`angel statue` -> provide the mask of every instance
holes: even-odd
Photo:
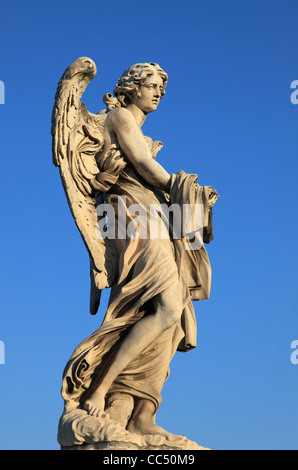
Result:
[[[169,373],[169,365],[176,351],[188,351],[196,346],[196,321],[192,302],[209,298],[211,269],[204,243],[212,241],[212,207],[219,196],[212,186],[199,186],[196,175],[182,172],[171,175],[155,159],[163,143],[144,136],[141,129],[148,115],[156,110],[165,93],[168,77],[157,63],[138,63],[128,68],[119,79],[113,94],[109,93],[104,96],[105,109],[95,114],[90,113],[80,98],[87,85],[96,76],[96,64],[90,59],[82,56],[68,67],[58,84],[52,116],[53,162],[58,167],[70,209],[89,254],[91,279],[90,312],[95,315],[99,309],[101,290],[110,287],[110,297],[102,325],[75,349],[64,369],[61,394],[64,400],[64,410],[59,424],[58,440],[62,446],[91,443],[104,438],[102,428],[122,430],[124,436],[160,436],[166,443],[179,438],[155,424],[156,413],[161,403],[161,392]],[[162,210],[155,212],[156,220],[169,228],[167,237],[150,236],[152,208],[171,207],[181,208],[181,214],[186,214],[185,208],[202,207],[202,224],[174,236],[184,216],[174,223],[172,214]],[[130,237],[128,228],[137,223],[136,206],[142,214],[142,224],[146,231],[146,237],[137,228]],[[200,233],[203,242],[192,247],[191,242]]]

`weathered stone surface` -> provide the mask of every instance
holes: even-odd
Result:
[[[208,450],[182,436],[172,436],[171,438],[159,435],[139,435],[131,433],[125,429],[118,423],[108,418],[99,418],[91,416],[84,410],[73,409],[71,412],[63,414],[60,420],[58,434],[58,440],[63,450],[164,450]]]

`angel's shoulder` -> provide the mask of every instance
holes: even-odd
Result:
[[[136,124],[133,116],[130,111],[129,112],[126,108],[120,107],[122,108],[118,108],[111,110],[108,114],[106,124],[114,130],[118,129],[120,127],[127,128],[125,127],[130,127]]]

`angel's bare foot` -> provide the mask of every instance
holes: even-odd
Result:
[[[148,400],[139,400],[135,407],[134,412],[127,426],[127,430],[132,433],[142,435],[160,435],[171,441],[174,440],[181,439],[182,437],[168,432],[161,427],[155,424],[155,408],[152,402]]]
[[[87,412],[90,415],[101,418],[107,417],[107,415],[104,411],[105,407],[105,399],[103,395],[97,390],[97,391],[93,393],[90,397],[90,398],[86,399],[84,403],[84,408]]]
[[[160,435],[164,437],[168,440],[171,441],[175,440],[180,439],[183,437],[181,436],[175,435],[171,433],[170,433],[161,427],[152,422],[144,421],[141,419],[135,420],[131,419],[127,428],[128,431],[134,434],[145,435]]]
[[[112,420],[116,421],[120,424],[125,428],[126,427],[133,410],[134,406],[134,399],[131,395],[124,393],[114,393],[108,397],[107,401],[106,412],[110,418]]]

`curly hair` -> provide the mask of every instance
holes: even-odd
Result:
[[[110,93],[106,94],[103,100],[109,110],[119,107],[126,107],[130,103],[131,97],[131,93],[139,88],[144,83],[147,78],[157,72],[163,81],[163,88],[161,92],[161,97],[165,96],[165,89],[167,85],[168,76],[158,64],[152,62],[150,63],[139,63],[132,66],[125,70],[125,71],[119,79],[114,91],[114,96]]]

